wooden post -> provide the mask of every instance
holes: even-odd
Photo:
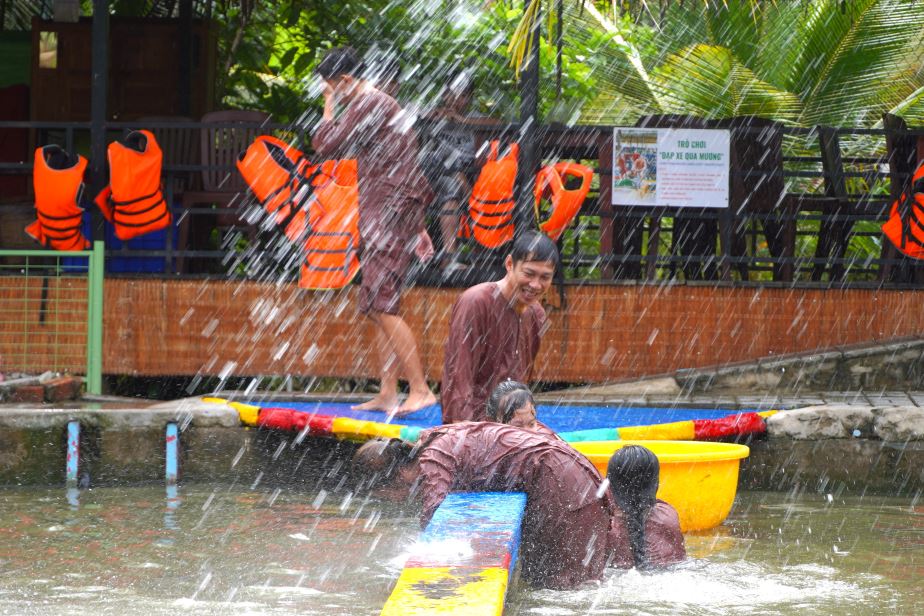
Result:
[[[108,117],[109,37],[110,33],[109,0],[93,0],[91,56],[91,86],[90,169],[90,195],[94,196],[100,192],[107,183],[106,124]],[[103,239],[103,216],[95,206],[92,211],[91,239]]]
[[[541,11],[537,11],[531,28],[532,44],[528,52],[526,64],[520,79],[520,111],[521,133],[519,137],[519,156],[517,178],[517,200],[514,215],[514,223],[516,236],[535,227],[533,197],[533,187],[540,160],[538,149],[538,98],[539,76],[539,55]],[[524,5],[527,9],[531,0],[524,0]]]
[[[853,222],[839,218],[849,213],[846,184],[837,131],[830,127],[819,126],[818,129],[824,179],[825,195],[835,201],[822,207],[822,219],[819,231],[816,258],[832,259],[842,259],[846,253],[849,232]],[[832,263],[830,267],[830,281],[843,280],[846,275],[846,268],[841,263]],[[827,264],[823,263],[816,263],[813,268],[812,280],[820,281]]]

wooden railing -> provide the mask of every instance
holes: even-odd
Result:
[[[539,134],[543,160],[574,159],[596,167],[597,181],[572,229],[560,240],[567,280],[578,283],[649,282],[673,281],[755,285],[924,286],[924,269],[898,253],[878,230],[924,152],[924,130],[909,130],[899,118],[887,116],[882,129],[793,128],[762,120],[697,121],[699,127],[728,128],[732,133],[730,207],[722,210],[615,206],[609,203],[613,126],[543,127]],[[182,208],[184,192],[199,190],[202,171],[220,169],[230,176],[237,173],[231,164],[204,165],[197,147],[204,125],[197,122],[113,122],[106,126],[113,138],[126,128],[147,128],[158,134],[164,154],[165,193],[176,214],[178,229],[153,243],[106,249],[108,272],[191,277],[214,276],[253,277],[267,274],[249,269],[246,261],[261,250],[261,237],[253,228],[252,204],[243,193],[225,202],[225,208],[205,204]],[[0,130],[28,130],[32,145],[56,142],[71,150],[82,150],[88,142],[89,123],[0,122]],[[30,195],[0,195],[0,214],[5,225],[11,212],[31,209]],[[277,134],[303,147],[303,133],[289,125],[233,125]],[[31,174],[31,154],[25,161],[0,163],[0,174]],[[683,117],[648,118],[648,126],[683,125]],[[98,218],[89,224],[89,233],[101,237],[103,224]],[[515,127],[505,126],[506,135],[516,136]],[[144,266],[132,267],[132,262],[144,260]],[[227,225],[215,233],[217,222]]]

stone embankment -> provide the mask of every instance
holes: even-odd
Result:
[[[842,404],[826,404],[781,411],[767,420],[767,439],[751,443],[751,455],[741,469],[745,487],[780,490],[801,490],[834,493],[881,493],[912,496],[917,500],[924,491],[924,408],[913,406],[885,406]]]

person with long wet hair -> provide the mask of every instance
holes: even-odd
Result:
[[[607,480],[617,508],[612,521],[610,543],[612,551],[612,565],[623,568],[647,568],[665,566],[679,562],[687,558],[677,512],[670,504],[656,498],[659,482],[659,462],[654,453],[642,446],[630,445],[620,449],[610,458],[607,471]]]

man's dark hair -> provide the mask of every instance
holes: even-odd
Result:
[[[329,50],[317,66],[315,72],[325,80],[329,80],[346,75],[356,76],[362,71],[364,67],[355,49],[346,45],[345,47],[334,48]]]
[[[549,237],[542,233],[534,231],[527,231],[514,240],[510,255],[514,263],[529,261],[538,261],[551,262],[557,271],[560,262],[559,253],[556,245]]]
[[[528,387],[520,382],[508,379],[495,387],[486,404],[486,414],[489,420],[501,423],[509,423],[513,416],[514,412],[528,402],[534,403],[532,395]]]
[[[630,445],[618,450],[608,461],[607,475],[614,498],[618,507],[624,512],[630,540],[630,545],[636,566],[641,567],[647,563],[647,556],[645,548],[645,527],[648,515],[656,500],[656,495],[659,485],[659,460],[652,451],[642,446]]]

